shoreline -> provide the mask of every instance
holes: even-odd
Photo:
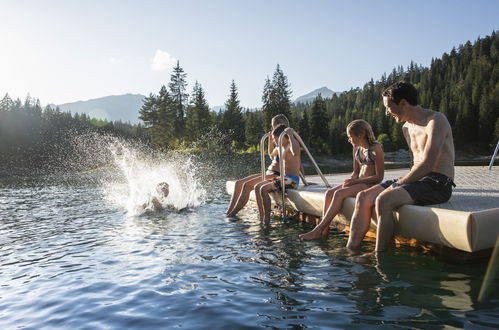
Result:
[[[96,168],[92,168],[76,170],[70,170],[62,168],[43,168],[9,167],[4,167],[0,166],[0,178],[13,177],[20,177],[41,176],[64,173],[65,174],[82,174],[95,172],[108,167],[102,165]],[[313,157],[320,168],[330,169],[345,168],[351,168],[352,162],[351,155],[319,155]],[[455,158],[455,166],[488,166],[490,162],[492,155],[476,155],[460,151],[456,151]],[[410,167],[411,159],[409,152],[403,148],[399,150],[385,153],[385,165],[390,168]],[[309,168],[315,171],[313,164],[306,154],[302,154],[302,162],[307,170]],[[256,153],[251,155],[247,154],[241,157],[252,157],[259,158],[260,154]],[[496,167],[499,163],[499,156],[494,163]]]

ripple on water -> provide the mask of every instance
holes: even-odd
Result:
[[[98,184],[83,183],[15,186],[11,182],[6,188],[0,183],[0,194],[10,200],[0,199],[0,326],[4,328],[174,328],[250,328],[259,327],[282,328],[339,328],[380,326],[405,328],[450,327],[491,327],[499,323],[499,297],[496,293],[488,303],[479,305],[476,300],[485,264],[481,263],[471,266],[451,264],[427,255],[416,254],[402,248],[376,258],[344,255],[336,249],[345,244],[346,236],[336,232],[324,241],[302,243],[297,239],[298,234],[310,229],[310,225],[274,219],[270,225],[258,223],[255,211],[245,210],[236,218],[228,219],[223,216],[227,201],[216,200],[182,211],[131,215],[126,208],[113,203]],[[366,241],[361,254],[372,249],[372,243]]]

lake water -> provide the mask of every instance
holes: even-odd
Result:
[[[377,257],[361,256],[374,248],[373,241],[366,241],[358,255],[347,255],[338,249],[346,244],[347,236],[336,231],[323,241],[300,243],[297,235],[313,228],[312,224],[275,219],[269,224],[261,224],[254,210],[244,209],[236,219],[223,216],[230,197],[224,191],[225,177],[248,171],[242,166],[222,168],[222,164],[190,159],[147,162],[136,156],[127,157],[120,154],[113,169],[75,175],[60,174],[31,178],[0,178],[0,328],[55,329],[149,329],[181,328],[188,329],[293,328],[370,328],[374,326],[389,328],[485,328],[499,325],[499,294],[496,290],[486,302],[476,303],[488,260],[469,263],[455,262],[406,248],[389,251]],[[157,213],[140,210],[140,206],[147,199],[156,183],[164,180],[170,182],[171,194],[167,201],[174,209]]]

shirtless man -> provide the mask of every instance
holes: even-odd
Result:
[[[369,229],[372,207],[374,204],[377,216],[377,237],[375,251],[384,251],[393,240],[394,224],[392,211],[400,206],[409,204],[416,205],[424,205],[444,203],[451,198],[454,174],[454,147],[451,127],[446,117],[441,113],[421,107],[418,103],[418,93],[414,86],[405,82],[398,82],[388,87],[383,93],[383,102],[386,109],[386,115],[392,116],[397,122],[405,122],[402,129],[413,157],[413,165],[408,173],[397,180],[389,180],[361,192],[357,195],[355,208],[351,223],[351,231],[346,248],[353,248],[358,247]]]

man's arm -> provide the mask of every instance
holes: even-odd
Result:
[[[414,182],[431,172],[432,169],[438,157],[441,148],[450,129],[450,125],[446,119],[442,114],[437,114],[428,122],[427,129],[427,140],[424,148],[422,161],[412,166],[412,167],[408,174],[398,180],[397,183],[401,184]]]

